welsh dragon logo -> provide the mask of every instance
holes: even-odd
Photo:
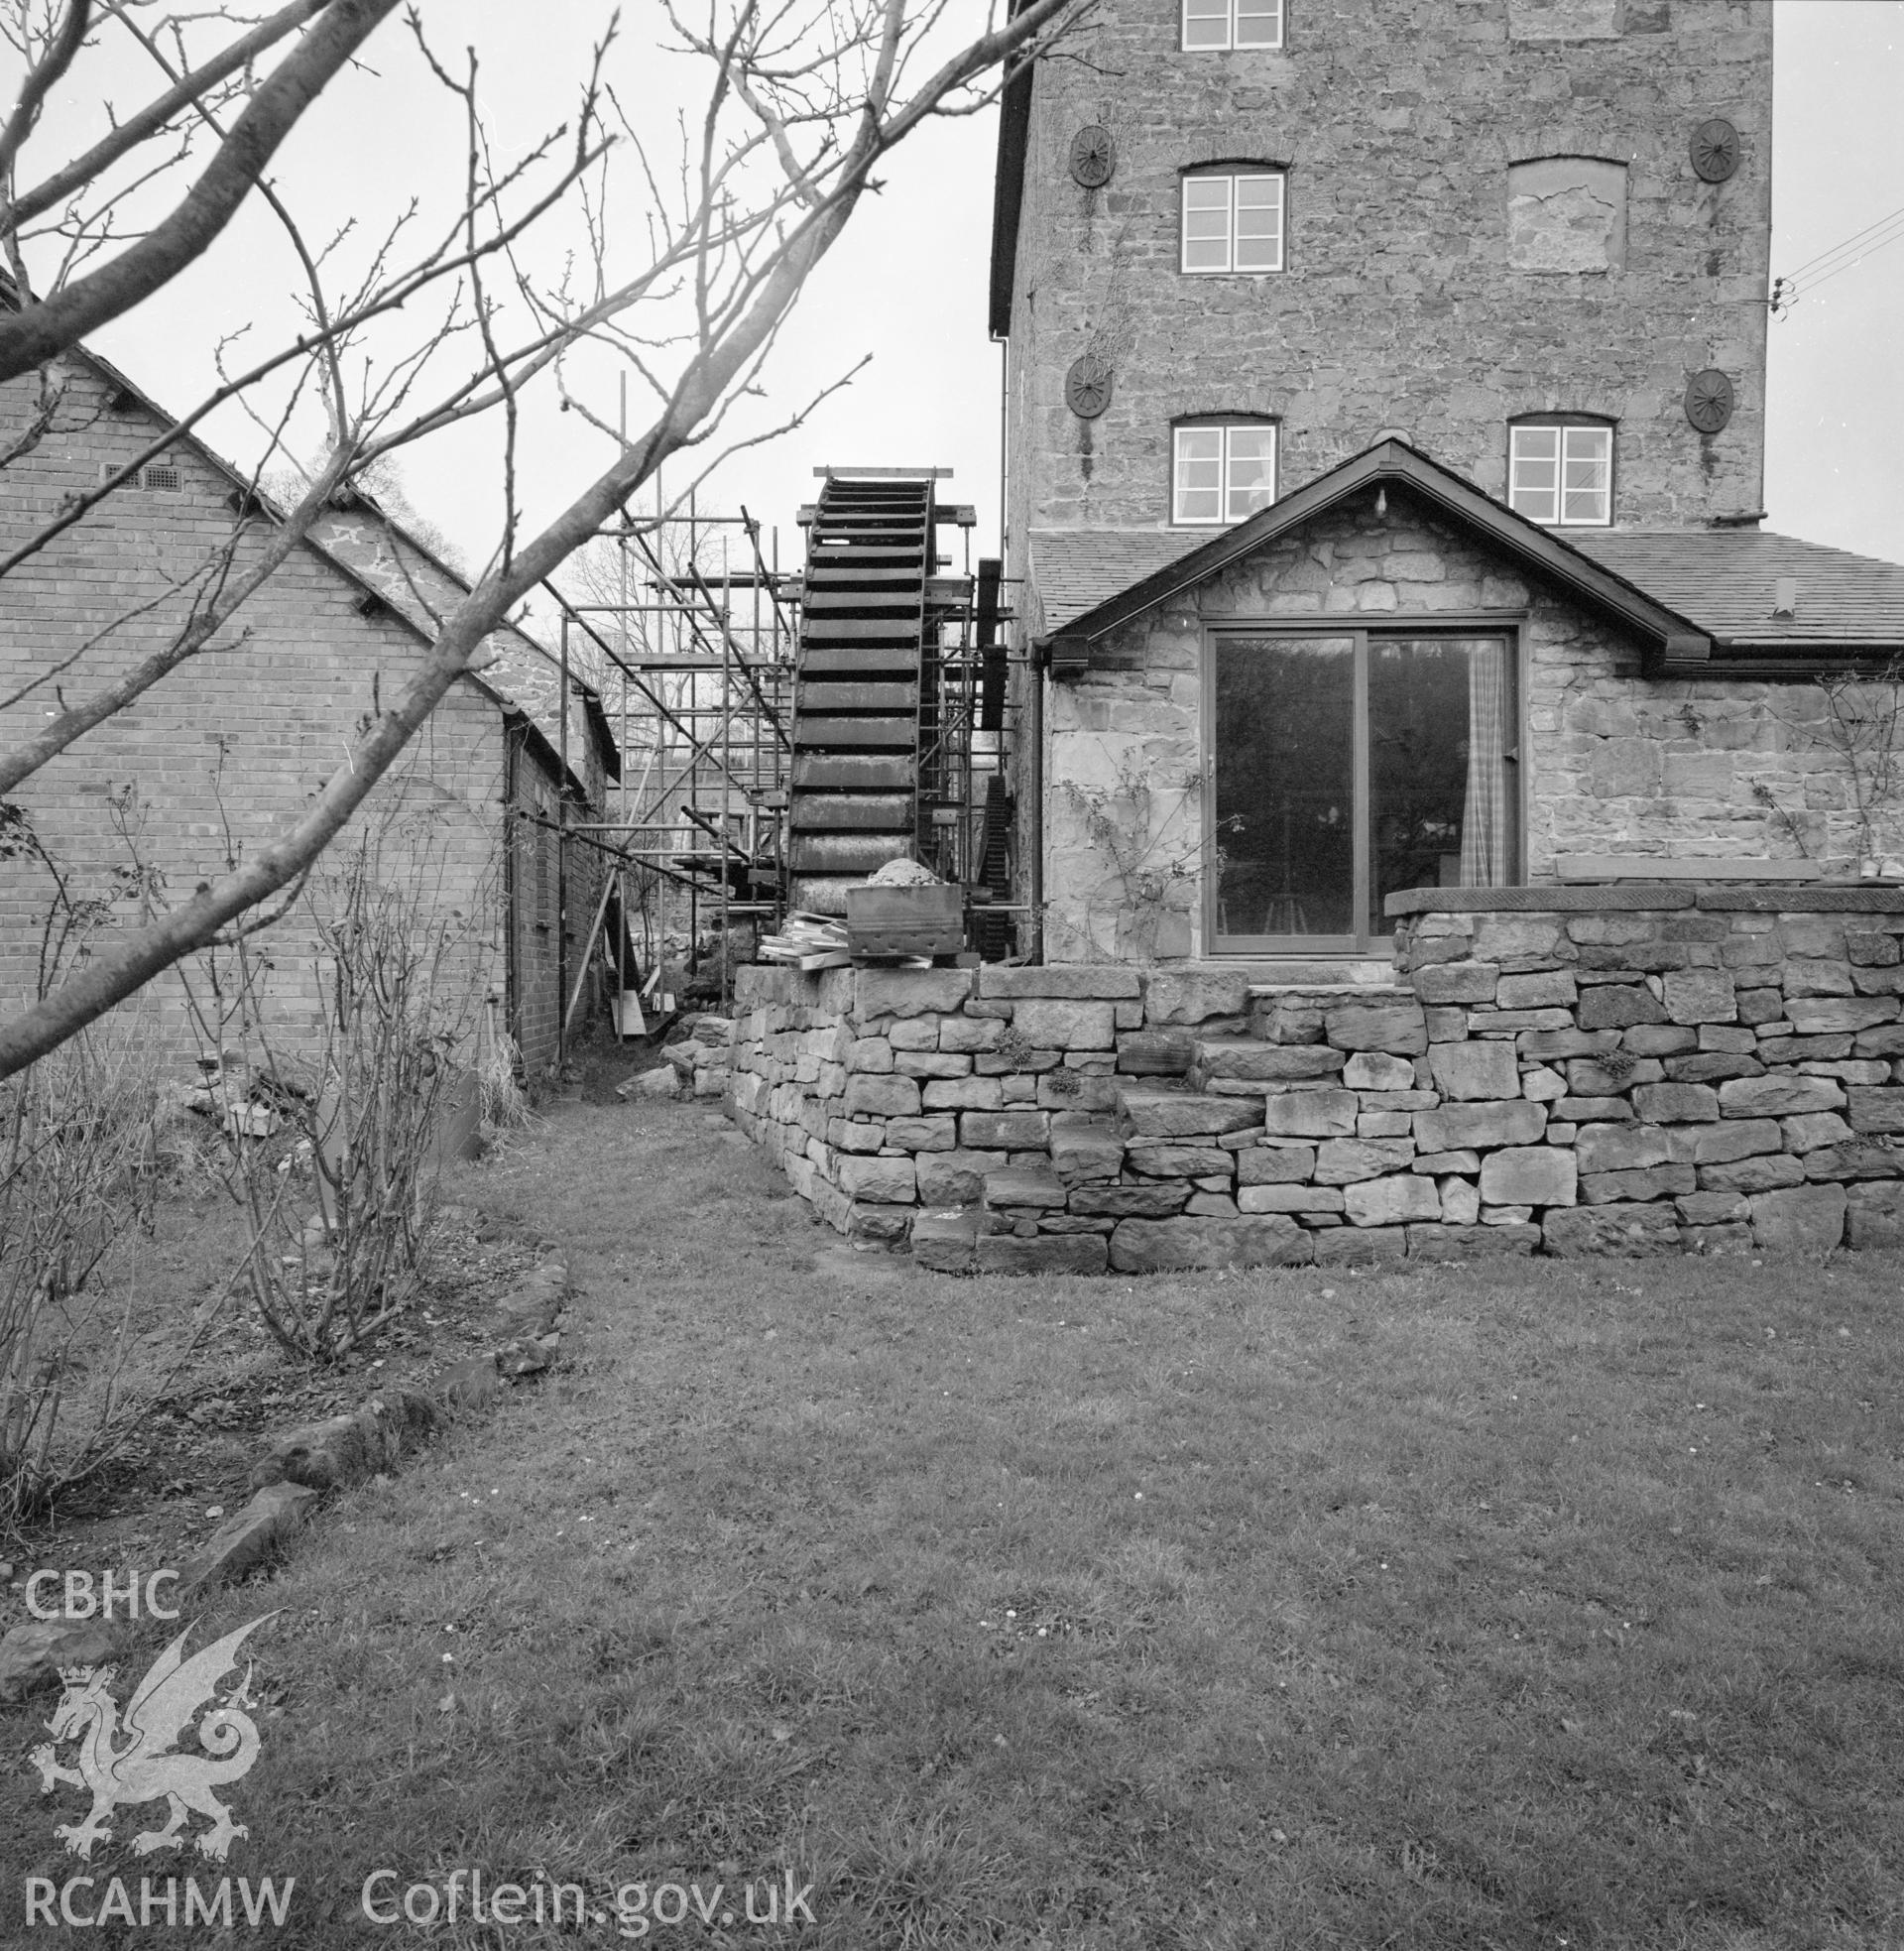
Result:
[[[154,1661],[127,1705],[123,1726],[109,1688],[115,1668],[82,1666],[60,1669],[64,1691],[47,1727],[54,1740],[33,1750],[28,1759],[41,1774],[44,1794],[63,1782],[90,1792],[93,1802],[83,1821],[58,1825],[54,1833],[74,1855],[87,1860],[95,1843],[111,1839],[107,1819],[117,1805],[167,1799],[169,1823],[134,1837],[132,1847],[139,1856],[180,1847],[189,1810],[209,1818],[213,1826],[192,1838],[201,1856],[223,1861],[233,1840],[249,1833],[211,1793],[215,1786],[244,1776],[259,1755],[260,1733],[245,1709],[257,1704],[248,1691],[252,1668],[222,1701],[214,1697],[218,1683],[237,1663],[240,1645],[274,1613],[245,1625],[186,1659],[181,1652],[189,1626]],[[203,1755],[178,1752],[177,1743],[199,1703],[208,1703],[195,1731]],[[79,1743],[76,1768],[60,1765],[56,1750],[67,1740]],[[116,1745],[122,1735],[132,1736],[127,1746]]]

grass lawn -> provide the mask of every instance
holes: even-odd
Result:
[[[191,1644],[276,1608],[254,1640],[264,1752],[229,1799],[250,1830],[229,1872],[298,1878],[284,1944],[608,1945],[618,1886],[694,1886],[685,1920],[649,1929],[660,1945],[1140,1947],[1893,1947],[1904,1941],[1904,1672],[1898,1259],[1877,1254],[1817,1264],[1512,1263],[1377,1277],[1316,1271],[1090,1280],[944,1280],[834,1241],[758,1156],[701,1107],[569,1105],[499,1163],[466,1169],[449,1193],[563,1251],[585,1294],[565,1367],[418,1458],[397,1482],[334,1500],[278,1576],[221,1596]],[[370,1924],[358,1894],[373,1870],[444,1891],[451,1871],[582,1885],[607,1920],[593,1924]],[[9,1787],[0,1803],[6,1942],[20,1941],[20,1876],[71,1874],[24,1757],[50,1708],[0,1710]],[[791,1872],[816,1921],[749,1925],[737,1893]],[[96,1874],[200,1876],[201,1860],[135,1862],[125,1845],[159,1810],[125,1810]],[[93,1942],[178,1944],[186,1933],[131,1930]]]

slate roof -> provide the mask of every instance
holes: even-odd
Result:
[[[1158,531],[1033,530],[1030,537],[1032,574],[1042,607],[1045,629],[1058,632],[1081,615],[1210,540],[1207,531]]]
[[[1567,531],[1566,541],[1728,646],[1867,646],[1904,648],[1904,566],[1768,532],[1730,529],[1682,531]],[[1797,603],[1790,621],[1772,616],[1778,578],[1797,578]]]

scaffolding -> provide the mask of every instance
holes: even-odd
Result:
[[[620,748],[620,779],[602,820],[563,819],[557,897],[568,938],[566,849],[584,845],[605,856],[608,869],[578,958],[565,982],[562,1051],[592,973],[605,973],[621,1035],[653,1025],[670,964],[718,944],[722,1006],[731,999],[731,968],[784,917],[794,861],[788,819],[801,758],[816,742],[816,715],[800,716],[803,571],[781,566],[778,535],[749,514],[703,514],[691,495],[683,511],[667,513],[656,486],[656,513],[603,531],[614,562],[607,589],[599,572],[586,598],[545,585],[559,612],[564,764],[571,688],[580,679],[597,691]],[[962,531],[963,566],[929,549],[917,647],[916,731],[906,825],[913,857],[981,902],[1009,900],[1006,656],[1000,643],[1000,565],[970,562],[971,509],[941,506],[935,523]],[[827,481],[930,479],[940,470],[817,469]],[[1001,954],[1004,935],[980,922],[977,946]],[[800,526],[811,528],[815,510],[801,508]]]

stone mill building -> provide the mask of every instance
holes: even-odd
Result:
[[[736,1113],[833,1223],[956,1269],[1103,1268],[1904,1244],[1904,831],[1878,723],[1904,640],[1904,569],[1762,529],[1774,8],[1758,0],[1101,0],[1067,51],[1009,83],[1001,116],[990,320],[1006,347],[1007,597],[1013,630],[1015,899],[1038,922],[1025,967],[748,973],[731,1055]]]

